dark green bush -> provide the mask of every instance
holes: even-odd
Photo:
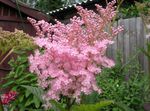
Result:
[[[118,103],[124,104],[127,106],[132,110],[130,111],[142,111],[144,110],[143,107],[144,102],[146,102],[148,98],[147,99],[148,91],[148,86],[149,88],[148,81],[148,75],[144,74],[144,73],[141,69],[139,63],[135,60],[131,60],[133,61],[128,64],[126,64],[124,65],[121,61],[121,57],[118,57],[118,59],[116,65],[116,66],[111,69],[106,69],[102,72],[100,76],[97,77],[97,80],[100,87],[102,88],[103,92],[99,97],[100,100],[107,99],[116,101]],[[115,105],[104,110],[105,111],[122,111],[116,103],[116,105]]]
[[[17,92],[17,96],[15,100],[11,102],[11,103],[8,108],[9,111],[13,111],[17,109],[20,111],[31,111],[35,110],[37,111],[37,109],[41,108],[42,103],[40,101],[36,95],[35,95],[24,87],[24,85],[32,86],[33,87],[37,87],[37,80],[36,75],[33,74],[28,71],[28,54],[27,56],[26,52],[27,51],[23,52],[17,56],[16,60],[12,59],[10,60],[9,65],[11,66],[11,70],[9,74],[7,74],[7,76],[3,79],[6,81],[2,86],[3,89],[8,89],[13,90]]]
[[[99,111],[144,111],[143,107],[144,103],[150,100],[148,97],[149,92],[148,91],[149,87],[148,82],[148,74],[144,74],[144,73],[140,67],[140,66],[136,60],[131,60],[133,61],[128,62],[128,64],[123,64],[121,60],[121,56],[119,53],[118,55],[115,67],[114,67],[110,69],[104,69],[102,73],[97,77],[97,81],[98,85],[102,88],[102,94],[98,95],[97,93],[94,93],[89,96],[83,96],[83,101],[81,102],[88,103],[94,103],[98,101],[107,100],[111,100],[115,101],[114,104],[105,108],[103,108]]]
[[[119,13],[117,18],[119,19],[120,18],[126,18],[137,17],[141,16],[141,13],[145,15],[147,15],[149,13],[150,7],[150,0],[138,0],[130,1],[124,0],[123,4],[121,5],[119,9]]]

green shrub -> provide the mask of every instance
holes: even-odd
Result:
[[[120,8],[119,9],[119,13],[117,18],[128,18],[135,17],[139,17],[141,14],[146,15],[149,13],[150,9],[150,0],[135,0],[134,2],[136,3],[132,3],[133,1],[128,1],[124,0],[124,1]]]
[[[149,75],[144,74],[140,67],[140,66],[136,60],[134,60],[128,64],[124,65],[121,61],[121,57],[119,55],[117,61],[116,66],[111,69],[106,69],[102,72],[100,76],[97,77],[97,80],[100,87],[102,88],[103,92],[99,97],[100,100],[107,99],[117,101],[115,102],[123,104],[127,106],[132,110],[130,111],[144,111],[143,106],[144,102],[147,101],[148,87],[149,87],[148,83],[148,79],[147,76]],[[117,104],[103,110],[106,111],[123,111],[118,107],[120,107],[119,104]]]
[[[19,109],[19,111],[26,111],[24,110],[33,111],[35,109],[40,109],[42,104],[38,97],[30,91],[26,89],[25,85],[31,86],[33,87],[37,87],[37,80],[36,75],[33,74],[28,71],[28,56],[25,51],[24,53],[18,55],[17,59],[16,60],[12,59],[10,60],[9,65],[11,66],[11,70],[9,74],[4,78],[6,82],[2,85],[2,87],[3,89],[10,88],[10,90],[13,90],[17,92],[17,96],[15,100],[11,102],[11,103],[8,108],[9,111],[14,111],[14,109]]]

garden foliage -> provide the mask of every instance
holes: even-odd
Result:
[[[70,111],[77,111],[75,110],[82,111],[92,109],[92,111],[99,109],[102,111],[144,111],[143,109],[143,105],[145,102],[149,102],[149,97],[147,96],[149,93],[148,89],[149,87],[148,83],[148,79],[141,69],[139,64],[133,60],[128,64],[124,65],[121,60],[121,56],[119,55],[118,54],[118,58],[114,67],[110,69],[104,69],[101,74],[97,77],[97,82],[103,93],[99,94],[95,92],[89,95],[82,94],[81,99],[81,105],[76,105],[75,103],[72,107]],[[28,64],[27,59],[27,55],[23,54],[18,57],[16,61],[12,60],[11,61],[10,63],[13,70],[10,72],[6,78],[8,82],[2,86],[6,88],[7,88],[13,85],[12,90],[17,91],[17,95],[16,100],[12,101],[9,106],[8,109],[11,111],[11,107],[13,109],[19,109],[23,111],[27,110],[31,110],[40,111],[44,110],[41,104],[44,103],[44,102],[41,95],[44,93],[40,87],[37,87],[37,83],[35,75],[25,70],[28,67],[23,67],[24,71],[22,72],[19,68]],[[47,111],[56,111],[60,110],[62,111],[66,111],[65,106],[65,102],[67,98],[61,98],[61,101],[57,102],[51,101],[52,105],[52,109]],[[105,101],[107,100],[113,100],[111,101]],[[110,105],[111,103],[111,107],[106,105]],[[102,108],[105,106],[107,106],[108,107]],[[27,106],[24,104],[28,104]],[[19,81],[21,82],[16,82]]]
[[[150,98],[148,97],[149,93],[149,76],[144,73],[141,68],[139,63],[134,58],[131,62],[130,58],[130,63],[124,65],[121,61],[120,57],[118,55],[118,62],[116,62],[116,66],[111,69],[105,69],[102,73],[97,79],[99,84],[103,91],[103,92],[99,97],[100,100],[107,99],[113,100],[118,103],[114,105],[113,106],[106,109],[103,111],[112,111],[110,110],[117,111],[122,111],[122,108],[120,108],[120,104],[122,104],[130,108],[130,111],[144,111],[144,109],[143,107],[145,102],[148,102]]]
[[[0,65],[14,52],[16,52],[28,49],[34,49],[35,47],[35,43],[34,45],[33,41],[32,37],[22,31],[18,30],[15,30],[15,32],[5,31],[1,29],[0,30]],[[0,109],[4,109],[2,107],[1,98],[0,101]],[[10,82],[13,82],[11,81],[9,81],[9,83],[10,85]],[[0,79],[2,79],[1,77]],[[10,79],[12,80],[12,78]]]
[[[20,30],[17,30],[16,28],[15,32],[5,31],[1,29],[0,30],[0,66],[8,56],[14,52],[17,52],[23,50],[30,49],[34,49],[35,47],[35,43],[34,45],[32,37]]]
[[[11,70],[9,74],[7,74],[7,76],[3,79],[7,82],[2,85],[3,90],[4,89],[8,89],[17,92],[17,96],[16,97],[11,103],[7,104],[8,108],[9,111],[19,110],[20,111],[26,111],[24,110],[32,111],[36,109],[40,109],[42,104],[41,103],[41,102],[37,96],[38,95],[34,95],[29,89],[28,91],[26,87],[25,87],[26,85],[34,87],[37,87],[37,79],[36,75],[33,74],[28,71],[28,56],[26,52],[25,50],[25,52],[21,52],[16,59],[17,60],[12,59],[10,60],[9,65],[11,66]]]
[[[39,108],[41,106],[41,102],[39,100],[36,95],[34,95],[28,90],[25,89],[27,88],[22,85],[27,85],[35,87],[37,87],[37,78],[34,74],[30,73],[27,69],[28,69],[28,60],[26,52],[18,56],[16,60],[12,59],[11,60],[9,63],[10,67],[11,65],[11,70],[9,74],[4,78],[7,82],[2,85],[2,87],[3,89],[8,88],[11,90],[15,91],[17,92],[17,96],[15,100],[11,102],[10,107],[8,104],[9,108],[9,111],[13,111],[15,109],[19,109],[19,111],[31,110]]]
[[[12,49],[15,51],[21,50],[24,49],[30,49],[34,47],[35,45],[33,43],[32,37],[20,30],[17,30],[16,28],[15,32],[5,31],[1,29],[0,30],[0,50],[3,54]]]
[[[120,15],[116,18],[123,18],[138,17],[142,15],[140,14],[144,15],[148,14],[150,9],[150,0],[134,0],[134,4],[133,2],[132,4],[133,1],[129,0],[131,1],[123,0],[124,1],[119,9],[119,14],[117,15]]]
[[[44,12],[49,12],[49,11],[57,9],[63,6],[64,2],[61,0],[38,0],[37,2],[36,0],[35,6],[36,8]]]

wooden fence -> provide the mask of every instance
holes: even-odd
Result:
[[[117,51],[120,51],[122,55],[122,57],[123,63],[127,63],[133,59],[131,58],[136,58],[136,59],[141,65],[142,69],[146,72],[148,72],[148,60],[146,56],[140,51],[140,48],[146,48],[146,42],[149,41],[146,37],[145,27],[143,22],[141,18],[139,17],[136,18],[124,19],[119,20],[116,24],[115,22],[115,26],[119,25],[123,25],[124,27],[124,31],[117,36],[114,41],[116,42],[108,48],[107,55],[111,58],[115,60],[116,60],[116,57]]]

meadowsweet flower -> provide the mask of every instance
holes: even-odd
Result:
[[[81,93],[88,94],[92,93],[94,90],[101,94],[101,90],[96,84],[96,75],[100,73],[103,67],[111,67],[115,65],[113,61],[106,57],[105,53],[108,46],[113,43],[113,39],[115,35],[122,31],[122,27],[112,27],[111,33],[104,31],[107,24],[111,22],[116,13],[115,8],[112,6],[116,3],[113,0],[105,9],[98,5],[96,5],[98,13],[93,12],[95,11],[84,9],[79,6],[77,7],[78,13],[81,17],[76,17],[76,16],[72,18],[70,23],[66,25],[56,20],[57,23],[53,25],[48,23],[44,21],[40,21],[36,22],[34,19],[28,18],[28,20],[32,23],[35,28],[37,32],[37,36],[35,39],[35,43],[40,47],[44,49],[41,54],[37,49],[34,54],[29,57],[30,67],[30,71],[36,73],[38,77],[38,83],[44,90],[45,88],[47,92],[43,97],[46,101],[53,100],[59,101],[61,95],[67,96],[67,97],[76,99],[76,102],[79,102]]]

